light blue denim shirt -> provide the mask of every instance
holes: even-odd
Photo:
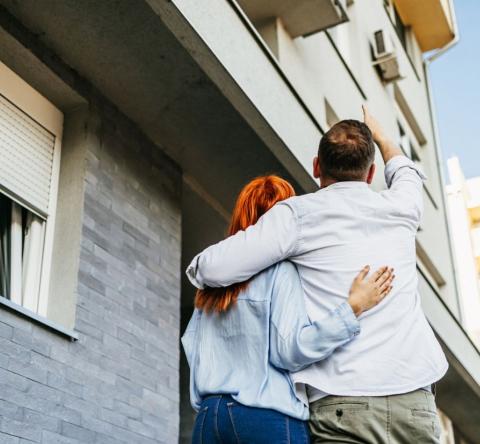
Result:
[[[253,278],[246,290],[241,293],[235,306],[223,314],[207,314],[196,309],[181,340],[190,366],[190,389],[191,403],[195,411],[199,409],[202,398],[210,394],[229,394],[237,401],[247,406],[273,409],[298,419],[309,419],[308,407],[296,397],[289,373],[326,358],[337,348],[352,340],[360,331],[359,324],[349,304],[345,302],[333,309],[321,320],[311,323],[306,313],[304,294],[296,267],[286,260],[265,270]]]

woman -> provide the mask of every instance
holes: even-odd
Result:
[[[306,312],[301,281],[295,266],[287,260],[265,270],[248,281],[225,288],[212,288],[198,291],[195,300],[196,308],[182,340],[190,367],[190,392],[192,405],[197,412],[192,443],[245,443],[252,444],[275,443],[309,443],[309,436],[307,427],[308,407],[296,397],[289,373],[326,358],[337,348],[352,340],[359,330],[357,316],[379,303],[390,291],[393,278],[392,270],[383,267],[367,279],[369,268],[365,267],[353,281],[347,302],[341,304],[320,322],[310,322]],[[253,180],[240,192],[232,217],[229,235],[248,228],[276,203],[293,196],[295,191],[288,182],[276,176],[265,176]]]

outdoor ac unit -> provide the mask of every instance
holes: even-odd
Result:
[[[374,33],[374,56],[375,60],[378,60],[394,54],[395,50],[393,42],[389,34],[384,29],[380,29]]]
[[[374,41],[373,48],[374,64],[377,68],[382,79],[386,82],[391,82],[399,80],[403,78],[393,42],[393,41],[387,31],[380,29],[374,33]]]

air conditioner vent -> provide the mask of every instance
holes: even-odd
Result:
[[[381,77],[384,82],[391,82],[399,80],[403,78],[400,68],[399,62],[391,36],[386,30],[381,29],[374,32],[373,46],[374,66],[376,66]]]

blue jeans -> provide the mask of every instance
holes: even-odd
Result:
[[[197,415],[193,433],[192,444],[305,444],[310,444],[308,427],[306,422],[270,409],[248,407],[237,402],[229,395],[213,395],[205,398]]]

